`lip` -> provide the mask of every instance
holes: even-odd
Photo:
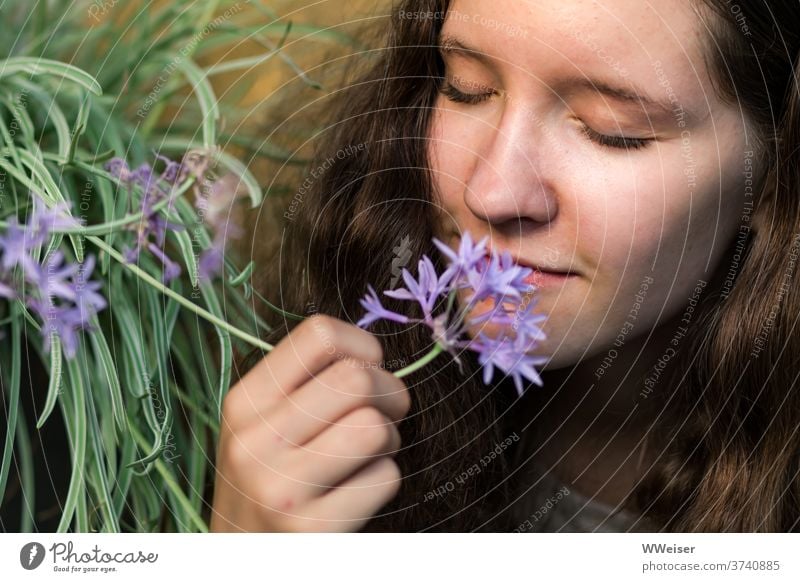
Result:
[[[579,275],[569,270],[544,269],[533,263],[520,259],[512,254],[512,258],[516,264],[532,269],[534,271],[524,279],[524,283],[533,285],[538,288],[549,287],[560,285],[573,278],[575,278]],[[491,255],[493,248],[488,248],[489,255]],[[502,248],[497,253],[503,253]]]

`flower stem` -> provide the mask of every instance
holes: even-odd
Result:
[[[126,262],[123,256],[112,247],[99,238],[94,236],[85,237],[144,281],[162,293],[170,297],[186,308],[215,325],[225,330],[248,343],[266,351],[270,351],[275,347],[233,326],[188,300],[178,293],[163,284],[137,266]],[[435,359],[445,349],[438,341],[433,347],[430,352],[412,364],[394,372],[395,377],[402,378],[420,369]]]
[[[145,212],[140,211],[134,214],[128,214],[122,218],[104,223],[86,226],[55,228],[48,229],[50,233],[70,234],[85,235],[83,236],[109,234],[132,223],[141,222]],[[181,185],[180,189],[172,193],[168,197],[153,204],[151,208],[151,212],[159,211],[166,206],[174,202],[178,197],[182,195],[195,183],[195,177],[189,177],[186,182]],[[8,228],[8,222],[0,220],[0,227]]]
[[[405,367],[393,373],[397,378],[402,378],[421,368],[436,358],[444,349],[442,345],[437,342],[429,353],[424,356],[420,359],[406,367]]]
[[[184,307],[210,322],[216,326],[227,331],[233,335],[254,346],[270,352],[273,346],[239,329],[202,308],[163,284],[134,264],[126,262],[123,256],[112,247],[96,236],[86,236],[87,239],[106,252],[113,258],[136,275],[145,282],[176,301]]]
[[[175,497],[178,502],[184,510],[199,532],[204,533],[208,533],[208,527],[202,517],[196,511],[176,480],[172,472],[166,466],[162,459],[156,459],[155,464],[156,469],[163,479],[165,484]],[[129,431],[141,447],[147,447],[149,443],[146,440],[136,427],[129,422],[128,427]]]

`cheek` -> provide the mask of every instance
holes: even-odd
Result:
[[[718,161],[693,160],[689,166],[679,154],[644,155],[638,161],[634,154],[616,169],[608,165],[599,178],[592,179],[588,170],[572,186],[580,191],[576,196],[577,235],[584,250],[592,253],[599,283],[608,282],[618,283],[629,278],[640,280],[644,274],[653,272],[672,277],[679,273],[698,272],[712,259],[730,232],[738,211],[726,193],[732,186],[720,183]]]
[[[464,206],[463,192],[470,175],[474,172],[478,158],[477,152],[482,136],[474,120],[469,120],[465,116],[437,107],[431,119],[427,151],[434,182],[439,196],[438,201],[451,222],[462,213],[459,208]],[[458,226],[454,223],[451,227]]]
[[[631,156],[627,168],[614,171],[607,165],[604,171],[594,170],[602,179],[591,179],[589,170],[584,174],[577,204],[578,244],[591,258],[594,280],[587,283],[586,302],[576,317],[582,320],[589,336],[599,332],[594,341],[601,350],[626,322],[635,302],[637,309],[634,336],[680,313],[700,282],[710,280],[722,254],[736,235],[740,212],[737,194],[740,190],[736,177],[736,153],[723,153],[722,161],[716,155],[700,158],[699,152],[718,151],[714,144],[703,144],[697,141],[694,158],[688,160],[677,152]],[[719,180],[721,175],[734,175],[725,181]],[[735,168],[720,173],[720,160],[723,168]]]

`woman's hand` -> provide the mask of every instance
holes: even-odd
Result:
[[[325,315],[315,315],[300,323],[229,392],[224,399],[217,457],[211,531],[306,532],[342,532],[358,530],[398,492],[402,475],[393,458],[401,443],[396,425],[408,412],[412,401],[404,382],[382,368],[383,350],[377,338],[353,325]]]

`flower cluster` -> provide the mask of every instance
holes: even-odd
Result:
[[[209,206],[216,209],[232,203],[238,189],[238,177],[235,185],[231,184],[232,174],[213,182],[207,179],[209,156],[201,152],[193,151],[186,154],[180,163],[155,153],[156,158],[164,163],[164,168],[159,175],[155,173],[151,165],[144,163],[132,171],[123,158],[114,158],[105,164],[106,170],[130,190],[137,185],[142,195],[138,210],[142,215],[142,219],[130,227],[136,234],[135,246],[123,249],[124,258],[130,263],[136,261],[144,248],[163,265],[162,282],[167,283],[181,274],[181,267],[164,252],[165,240],[167,231],[179,232],[185,229],[184,225],[170,222],[155,205],[164,200],[168,200],[164,210],[169,212],[177,186],[190,176],[194,177],[195,206],[200,214]],[[212,244],[201,253],[197,261],[198,273],[201,280],[208,280],[222,271],[224,244],[224,235],[233,236],[240,234],[238,229],[230,224],[224,229],[218,212],[209,215],[205,220],[214,232]]]
[[[461,349],[467,349],[478,353],[479,361],[483,368],[483,380],[487,384],[491,383],[495,366],[511,377],[519,394],[523,394],[523,378],[542,386],[542,381],[535,367],[547,362],[547,358],[527,354],[539,342],[547,337],[538,325],[547,317],[533,312],[537,299],[528,297],[536,287],[525,282],[533,269],[516,265],[507,250],[500,254],[487,252],[488,236],[475,244],[468,232],[462,236],[458,252],[437,239],[433,241],[448,261],[448,267],[441,275],[437,274],[431,258],[423,254],[418,267],[418,278],[414,278],[407,269],[403,269],[402,275],[405,287],[382,292],[388,297],[415,302],[421,307],[422,318],[414,318],[386,309],[372,286],[368,286],[369,292],[360,302],[367,312],[357,325],[364,328],[381,319],[403,324],[422,323],[430,327],[433,339],[460,364],[458,356]],[[468,329],[486,325],[499,325],[502,331],[495,337],[489,337],[481,330],[470,339],[462,339]],[[471,316],[477,304],[492,300],[492,308],[477,316]],[[466,303],[454,310],[456,294],[463,289],[467,295]],[[432,314],[439,300],[448,299],[447,311],[438,315]]]
[[[24,226],[19,224],[16,217],[10,217],[6,231],[0,237],[0,296],[10,300],[25,298],[25,303],[44,323],[41,330],[46,353],[50,351],[52,333],[60,338],[65,358],[73,358],[77,351],[79,330],[93,331],[90,321],[96,313],[106,307],[107,301],[97,292],[102,284],[89,280],[95,265],[95,256],[87,256],[83,263],[67,263],[63,251],[56,250],[46,256],[41,263],[36,259],[48,240],[51,231],[80,227],[83,223],[69,215],[69,203],[64,202],[47,209],[39,195],[32,193],[33,209],[28,221]],[[13,281],[13,272],[16,267],[20,267],[25,281],[34,293],[26,296]]]
[[[227,214],[240,190],[241,182],[239,177],[229,173],[214,181],[204,190],[208,192],[195,199],[195,205],[199,215],[202,215],[204,222],[209,225],[213,233],[213,238],[210,246],[201,255],[198,262],[198,272],[201,279],[209,280],[216,275],[222,273],[224,262],[224,246],[226,238],[231,237],[236,238],[242,235],[242,229],[233,222],[227,220]]]
[[[181,272],[181,267],[163,252],[167,230],[180,231],[184,229],[182,225],[170,222],[154,207],[157,203],[169,197],[173,191],[176,183],[180,183],[187,174],[180,164],[157,154],[157,158],[165,162],[165,167],[160,175],[155,174],[150,164],[144,163],[134,170],[130,169],[126,161],[121,158],[112,158],[105,166],[106,170],[129,189],[129,200],[132,200],[131,191],[137,185],[142,193],[138,210],[142,215],[141,219],[130,227],[136,234],[136,241],[134,247],[124,246],[123,255],[129,263],[136,262],[142,250],[146,249],[162,263],[164,269],[162,279],[166,283],[179,276]]]

